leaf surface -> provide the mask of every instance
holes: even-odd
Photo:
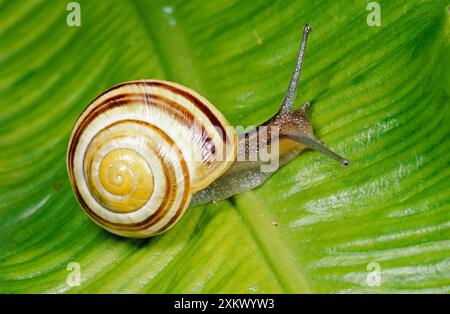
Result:
[[[381,1],[381,27],[368,27],[366,1],[229,1],[222,0],[80,1],[82,26],[68,27],[66,1],[2,1],[0,1],[0,293],[36,292],[241,293],[347,292],[388,293],[427,292],[450,292],[450,202],[449,13],[446,1]],[[150,78],[171,80],[193,88],[210,100],[235,125],[257,125],[276,113],[292,71],[304,23],[314,26],[308,45],[297,106],[306,101],[313,103],[309,112],[317,137],[353,162],[348,169],[309,150],[278,171],[262,187],[221,202],[191,208],[174,228],[162,235],[148,240],[133,240],[116,237],[95,226],[79,208],[66,175],[65,156],[71,127],[84,107],[103,90],[122,81]],[[80,264],[81,285],[69,286],[67,266],[72,262]],[[381,284],[373,286],[368,280],[373,262],[380,266]]]

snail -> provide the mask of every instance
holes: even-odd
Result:
[[[274,116],[260,126],[238,134],[218,109],[202,96],[189,88],[176,83],[159,80],[149,80],[131,81],[114,86],[96,97],[81,114],[74,126],[68,145],[67,166],[70,181],[77,199],[88,216],[101,227],[120,236],[142,238],[154,236],[165,232],[177,222],[188,207],[224,199],[241,192],[252,189],[264,182],[275,171],[261,171],[262,159],[239,160],[239,148],[244,147],[244,154],[257,153],[264,146],[270,150],[277,146],[278,168],[293,159],[308,147],[323,153],[345,165],[349,162],[327,148],[314,136],[310,121],[306,113],[309,103],[305,103],[299,110],[294,108],[307,40],[311,29],[310,25],[305,25],[296,63],[288,88],[279,110]],[[249,147],[253,139],[265,139],[255,147]],[[278,133],[277,137],[266,138],[268,133]]]

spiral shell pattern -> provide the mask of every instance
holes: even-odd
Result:
[[[86,213],[99,225],[113,233],[129,237],[148,237],[164,232],[176,223],[189,205],[192,194],[206,187],[230,167],[236,157],[237,136],[221,113],[201,95],[190,89],[175,83],[155,80],[146,80],[123,83],[108,90],[96,98],[82,113],[75,125],[70,139],[67,158],[68,173],[76,196]]]

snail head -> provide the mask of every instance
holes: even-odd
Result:
[[[264,124],[268,126],[277,126],[281,137],[286,137],[290,139],[322,153],[335,160],[339,161],[342,165],[347,166],[349,165],[349,161],[329,149],[319,140],[314,136],[311,122],[306,112],[310,105],[308,101],[299,109],[293,109],[296,101],[300,75],[301,73],[308,36],[312,29],[310,25],[306,24],[304,27],[302,40],[298,54],[294,71],[291,77],[288,88],[285,95],[280,108],[277,114]]]

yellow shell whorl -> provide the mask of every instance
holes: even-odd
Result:
[[[110,89],[95,99],[80,116],[73,130],[69,145],[67,160],[69,176],[76,195],[80,203],[89,216],[98,224],[113,233],[130,237],[149,237],[163,232],[171,227],[182,215],[188,206],[193,193],[206,187],[230,167],[236,157],[236,134],[222,114],[204,98],[195,92],[178,84],[163,81],[149,80],[124,83]]]

